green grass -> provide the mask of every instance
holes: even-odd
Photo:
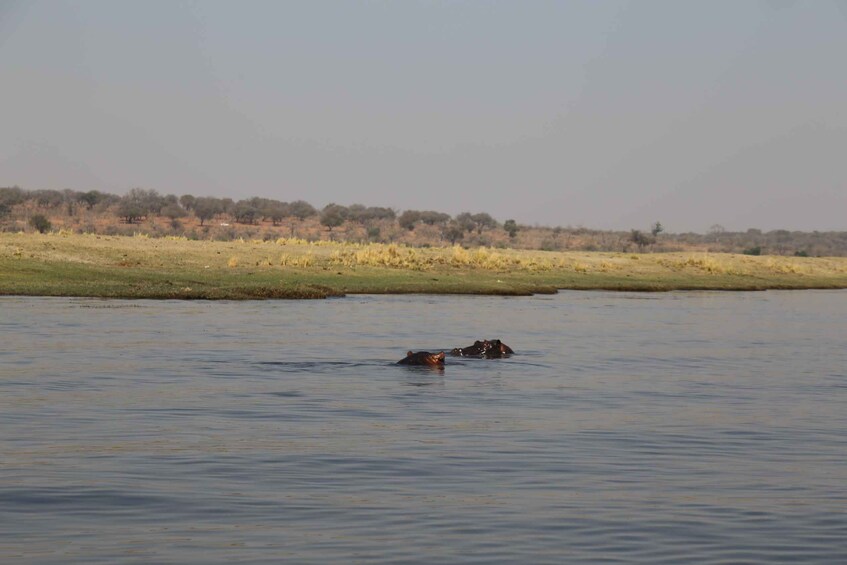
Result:
[[[101,236],[63,233],[43,234],[0,234],[0,295],[210,299],[317,298],[355,293],[421,293],[522,295],[553,292],[563,288],[656,291],[689,289],[758,290],[766,289],[847,288],[847,258],[797,258],[694,253],[646,254],[522,251],[493,249],[431,248],[424,249],[393,245],[364,245],[322,242],[311,244],[301,240],[215,242],[168,238]]]

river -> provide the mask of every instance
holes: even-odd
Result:
[[[199,302],[0,297],[0,562],[21,564],[116,563],[779,563],[835,563],[847,560],[847,291],[771,291],[748,293],[709,292],[637,293],[571,292],[532,297],[359,296],[315,301]],[[500,338],[517,352],[509,359],[448,358],[444,371],[395,365],[407,350],[443,350],[484,338]]]

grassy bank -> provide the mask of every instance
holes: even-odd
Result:
[[[215,242],[168,238],[105,236],[58,233],[41,235],[2,233],[0,237],[0,295],[17,295],[149,298],[245,299],[256,298],[317,298],[354,293],[441,293],[521,295],[552,292],[560,288],[658,291],[681,289],[759,290],[766,289],[847,288],[847,258],[798,258],[693,253],[637,254],[579,252],[556,252],[450,248],[412,248],[394,245],[364,245],[296,240]]]

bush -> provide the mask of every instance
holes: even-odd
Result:
[[[29,222],[32,227],[36,229],[40,233],[44,233],[48,231],[52,228],[52,224],[44,215],[40,214],[36,214],[30,218]]]
[[[643,250],[643,248],[656,242],[656,238],[647,235],[639,230],[632,229],[630,234],[629,241],[638,245],[639,249]]]
[[[504,230],[506,231],[510,239],[515,239],[519,230],[517,224],[514,219],[510,219],[505,221],[503,225]]]
[[[748,248],[743,250],[742,253],[746,255],[756,256],[760,256],[762,254],[762,250],[760,246],[753,246],[755,247]]]
[[[111,224],[106,226],[103,230],[103,235],[114,236],[128,236],[133,234],[134,228],[130,226],[122,226]]]

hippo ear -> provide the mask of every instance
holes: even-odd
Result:
[[[410,357],[414,354],[413,353],[412,351],[408,351],[406,356],[409,357]]]

